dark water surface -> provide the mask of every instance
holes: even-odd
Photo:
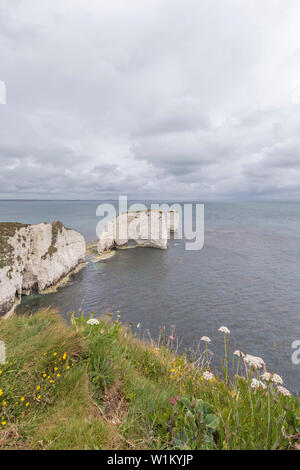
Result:
[[[232,351],[237,348],[246,353],[262,356],[265,360],[269,371],[279,373],[284,379],[287,386],[295,393],[300,392],[300,366],[291,364],[292,342],[300,337],[300,202],[260,202],[228,203],[205,203],[205,247],[200,251],[185,251],[184,241],[171,240],[167,251],[140,248],[117,252],[113,258],[96,264],[91,263],[73,278],[71,284],[55,294],[33,296],[24,300],[18,313],[33,311],[38,307],[52,305],[58,308],[63,316],[69,316],[71,311],[102,312],[121,310],[121,320],[141,324],[143,330],[149,328],[153,336],[157,336],[159,326],[175,324],[177,334],[182,340],[182,347],[195,347],[202,334],[212,338],[212,349],[217,359],[222,352],[222,337],[217,330],[223,324],[231,330],[230,338]],[[99,219],[95,215],[98,202],[84,201],[0,201],[0,221],[15,221],[30,223],[51,222],[59,219],[67,226],[80,231],[90,241],[96,238],[96,226]]]

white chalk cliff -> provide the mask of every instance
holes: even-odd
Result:
[[[111,221],[106,224],[99,239],[98,246],[98,253],[101,254],[116,248],[118,249],[127,247],[131,241],[137,246],[163,249],[167,249],[168,243],[168,233],[176,231],[178,226],[178,214],[174,212],[167,213],[167,217],[161,210],[127,212],[121,214]]]
[[[11,310],[21,295],[28,295],[34,290],[40,292],[54,285],[76,268],[80,262],[84,260],[86,247],[85,241],[82,235],[73,230],[65,228],[61,222],[55,222],[52,224],[26,225],[14,223],[0,223],[0,316],[5,314]]]

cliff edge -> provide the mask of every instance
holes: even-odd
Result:
[[[22,295],[30,295],[33,290],[40,292],[54,285],[73,270],[85,257],[86,244],[82,235],[75,231],[67,228],[60,222],[55,222],[51,224],[44,223],[37,225],[28,225],[17,223],[0,223],[0,317],[13,310],[15,305],[20,299]]]

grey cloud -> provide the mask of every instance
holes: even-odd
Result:
[[[263,156],[262,165],[266,167],[283,168],[294,168],[299,171],[300,167],[300,139],[295,138],[291,141],[280,143],[276,145],[272,148],[266,150]]]
[[[300,41],[292,33],[300,18],[297,0],[271,2],[231,0],[185,0],[139,0],[106,2],[97,0],[80,0],[55,2],[35,0],[2,0],[0,7],[0,78],[7,84],[7,105],[0,105],[0,197],[75,198],[79,196],[88,199],[111,197],[125,194],[139,198],[239,197],[243,194],[254,196],[299,193],[299,144],[300,108],[292,100],[293,81],[300,80],[300,65],[295,59],[300,48]],[[283,4],[285,9],[285,22],[281,21]],[[282,33],[274,36],[274,30]]]
[[[142,122],[138,123],[138,129],[132,134],[136,137],[145,137],[158,135],[177,134],[196,131],[200,129],[208,129],[211,127],[209,117],[205,115],[202,109],[201,103],[189,96],[186,96],[167,104],[167,107],[159,106],[151,116],[147,115]]]

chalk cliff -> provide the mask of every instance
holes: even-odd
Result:
[[[178,224],[178,216],[176,212],[169,213],[166,217],[163,211],[157,210],[141,211],[122,213],[113,220],[107,223],[99,239],[98,246],[99,255],[115,248],[125,248],[132,243],[137,246],[163,249],[167,249],[168,243],[168,231],[173,232],[177,230]]]
[[[34,290],[40,292],[54,285],[78,266],[80,262],[84,260],[86,247],[85,241],[82,235],[73,230],[65,228],[61,222],[55,222],[51,224],[27,225],[15,223],[0,223],[0,316],[5,314],[14,308],[15,303],[20,299],[21,295],[29,295]]]

